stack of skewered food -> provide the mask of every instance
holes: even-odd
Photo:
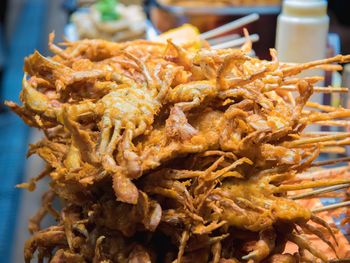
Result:
[[[171,42],[159,43],[142,40],[122,43],[114,43],[101,40],[86,40],[62,43],[63,48],[52,43],[52,36],[49,47],[55,55],[51,57],[45,57],[36,52],[25,59],[21,106],[9,101],[7,105],[29,125],[41,129],[45,135],[43,139],[29,148],[29,155],[37,154],[46,161],[47,167],[39,176],[20,186],[34,191],[36,181],[46,176],[51,180],[41,208],[28,224],[32,237],[26,242],[24,253],[26,262],[30,262],[35,252],[40,262],[47,257],[52,262],[309,262],[325,261],[334,256],[325,254],[306,238],[313,234],[337,252],[337,246],[333,228],[313,211],[300,203],[291,194],[299,190],[348,184],[350,179],[344,176],[314,180],[305,176],[301,179],[300,174],[308,170],[320,153],[349,144],[349,133],[322,134],[302,131],[310,124],[334,125],[346,122],[338,119],[350,117],[350,110],[307,102],[314,92],[344,91],[342,88],[315,87],[320,77],[301,78],[296,75],[306,69],[317,68],[328,70],[338,70],[342,67],[331,63],[344,63],[350,61],[350,56],[340,56],[298,65],[279,63],[275,50],[271,49],[271,61],[260,60],[247,55],[251,48],[249,40],[241,49],[184,48]],[[40,220],[48,213],[57,219],[57,224],[45,229],[40,229]],[[290,243],[297,244],[295,251],[287,253],[284,246]],[[62,201],[59,212],[51,204],[56,197]]]

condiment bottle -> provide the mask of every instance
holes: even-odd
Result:
[[[276,48],[278,52],[278,56],[280,61],[284,62],[301,63],[325,58],[326,52],[329,23],[329,18],[327,14],[327,1],[323,0],[284,0],[282,8],[282,13],[278,16],[276,39]],[[313,75],[323,76],[325,72],[318,70],[314,70],[310,71],[306,71],[302,76],[315,76]],[[313,97],[314,101],[322,102],[322,97],[317,98]]]
[[[329,23],[329,18],[327,14],[327,2],[324,0],[284,0],[282,7],[282,13],[279,15],[277,23],[276,42],[276,48],[278,53],[278,57],[281,62],[302,63],[325,58],[326,54],[327,43]],[[320,70],[307,70],[300,74],[299,77],[316,76],[324,76],[324,71]],[[309,100],[322,104],[323,104],[324,98],[322,93],[315,93]],[[322,126],[316,125],[310,125],[305,129],[311,131],[320,130]],[[322,86],[324,82],[320,82],[316,84]]]
[[[279,15],[277,25],[276,46],[281,61],[292,62],[304,62],[324,58],[326,51],[327,38],[329,25],[329,18],[327,14],[327,2],[324,0],[284,0],[282,8],[282,13]]]

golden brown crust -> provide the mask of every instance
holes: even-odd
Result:
[[[245,53],[250,47],[249,43],[240,50],[235,49],[215,50],[208,48],[180,47],[169,41],[167,45],[143,41],[116,43],[99,40],[86,40],[65,43],[65,49],[53,45],[51,38],[50,48],[57,54],[49,59],[36,52],[27,58],[21,98],[23,106],[7,103],[27,124],[40,128],[45,132],[45,138],[30,148],[29,154],[37,154],[49,164],[47,172],[51,178],[50,191],[43,199],[44,206],[32,220],[30,228],[34,234],[25,246],[25,259],[29,263],[35,251],[39,250],[39,259],[52,257],[52,262],[238,262],[294,262],[308,255],[326,261],[327,257],[301,233],[305,231],[313,233],[335,250],[333,243],[324,237],[325,230],[332,234],[332,230],[324,221],[316,220],[309,208],[288,197],[288,192],[318,186],[336,185],[350,182],[347,177],[313,182],[301,180],[299,174],[310,168],[322,149],[350,144],[349,133],[330,134],[304,133],[304,128],[311,123],[332,123],[335,119],[350,116],[350,110],[309,103],[317,78],[300,78],[293,76],[306,68],[326,66],[330,70],[329,63],[349,61],[350,56],[337,56],[331,59],[296,65],[279,64],[275,50],[271,50],[271,62],[250,57]],[[40,220],[49,211],[58,217],[57,225],[40,231]],[[298,245],[300,251],[293,255],[282,253],[288,240]],[[63,203],[59,217],[50,205],[56,194]],[[291,85],[296,93],[292,94],[287,88]],[[316,223],[318,227],[309,224],[310,219]]]

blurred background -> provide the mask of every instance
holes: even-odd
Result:
[[[276,0],[264,1],[225,0],[221,1],[149,0],[119,1],[118,12],[111,12],[110,7],[115,5],[116,1],[101,1],[97,4],[91,0],[0,0],[0,97],[1,101],[0,118],[0,262],[23,262],[22,249],[24,241],[28,238],[27,223],[28,219],[40,205],[41,194],[45,189],[45,182],[40,183],[37,190],[32,194],[14,187],[39,173],[43,165],[37,157],[25,158],[29,143],[35,142],[41,135],[38,131],[27,128],[16,115],[10,112],[2,103],[6,100],[19,101],[19,95],[23,73],[23,58],[38,49],[43,55],[50,55],[47,46],[48,34],[54,31],[56,36],[55,42],[61,42],[65,39],[74,40],[85,38],[102,38],[114,41],[123,41],[141,38],[148,38],[186,23],[190,23],[197,27],[201,33],[254,12],[260,14],[260,19],[248,25],[249,32],[258,34],[260,39],[254,46],[255,54],[262,58],[268,57],[268,48],[273,47],[275,42],[277,16],[281,11],[281,1]],[[328,14],[330,18],[330,25],[328,41],[328,54],[350,54],[350,0],[328,0]],[[240,29],[225,36],[233,39],[237,37],[236,33],[242,34]],[[334,81],[328,79],[328,83],[334,83]]]

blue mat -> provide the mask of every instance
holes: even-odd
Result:
[[[22,181],[25,159],[28,129],[17,116],[11,113],[1,114],[0,119],[0,181],[0,212],[1,216],[0,223],[0,262],[10,262],[11,248],[13,241],[13,236],[16,224],[16,218],[19,196],[19,190],[15,188],[15,185]]]
[[[18,102],[19,93],[21,89],[21,81],[23,74],[23,61],[25,57],[32,53],[36,49],[42,49],[42,40],[47,38],[43,36],[45,21],[45,12],[47,9],[47,1],[43,0],[26,0],[20,13],[15,31],[12,36],[9,46],[9,50],[6,50],[6,56],[4,76],[1,91],[2,89],[2,99],[10,100]]]
[[[20,197],[20,191],[14,186],[23,181],[23,174],[25,163],[25,156],[27,148],[29,129],[14,113],[6,111],[0,114],[0,214],[0,263],[7,263],[11,262],[11,254],[13,241],[13,237],[17,220],[18,201]],[[6,52],[6,58],[3,76],[3,80],[1,84],[1,101],[6,100],[10,100],[18,102],[19,94],[21,87],[21,80],[23,76],[23,63],[24,57],[32,53],[36,49],[41,49],[42,40],[45,39],[43,35],[45,23],[45,14],[47,9],[48,1],[44,0],[26,0],[19,14],[15,30],[12,36]],[[20,252],[23,248],[18,248]]]

